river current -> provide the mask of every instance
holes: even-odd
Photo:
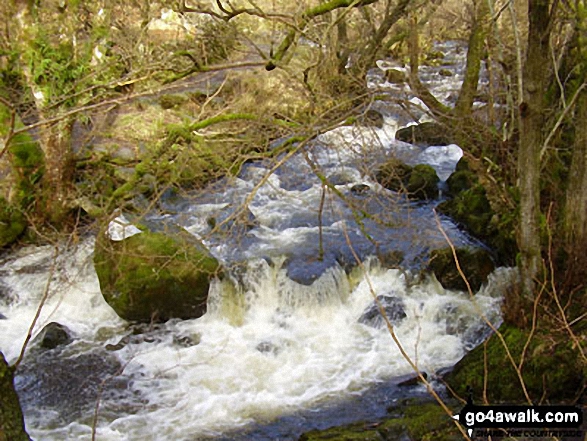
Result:
[[[410,358],[433,379],[436,372],[452,366],[489,332],[485,319],[499,325],[501,297],[512,276],[508,269],[497,269],[476,295],[444,289],[434,278],[418,275],[429,250],[447,246],[445,233],[456,246],[484,246],[432,210],[439,201],[415,202],[383,188],[372,178],[372,167],[391,154],[411,164],[431,164],[445,181],[463,153],[457,145],[423,148],[395,141],[395,130],[405,122],[384,102],[374,105],[385,117],[382,127],[341,127],[323,134],[271,173],[275,163],[249,163],[238,176],[212,185],[205,193],[168,196],[144,221],[154,228],[180,227],[201,239],[229,270],[231,277],[211,283],[207,313],[201,318],[147,326],[128,326],[103,300],[92,262],[94,237],[83,238],[76,244],[28,248],[2,258],[0,266],[0,348],[11,363],[16,360],[44,292],[48,296],[32,336],[52,321],[68,327],[74,338],[70,345],[50,350],[41,350],[35,338],[17,373],[16,386],[20,394],[29,433],[35,440],[122,440],[296,439],[304,430],[377,417],[392,402],[407,393],[396,384],[413,372],[381,320],[369,312],[375,296],[389,302],[395,333]],[[448,101],[462,78],[460,67],[453,79],[438,81],[434,92]],[[408,93],[384,82],[382,72],[373,71],[369,85],[395,94]],[[312,172],[318,166],[337,191],[327,191]],[[457,44],[442,48],[459,62]],[[113,224],[110,235],[129,234],[131,227],[122,232]],[[423,393],[422,387],[410,390],[409,394]]]

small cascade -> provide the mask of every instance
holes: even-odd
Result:
[[[174,320],[151,326],[129,324],[120,319],[104,301],[92,262],[93,237],[56,253],[53,247],[29,247],[0,260],[0,348],[11,363],[17,358],[42,298],[47,299],[32,333],[33,339],[15,378],[29,431],[36,441],[99,440],[103,441],[225,439],[276,439],[277,432],[294,436],[316,427],[316,414],[323,423],[328,420],[328,409],[345,409],[332,423],[344,423],[384,412],[390,396],[401,396],[396,379],[413,372],[379,313],[379,303],[387,313],[399,342],[412,361],[433,379],[436,372],[453,365],[500,323],[500,305],[506,286],[512,282],[513,271],[498,268],[475,295],[444,289],[433,276],[422,276],[421,269],[431,250],[447,247],[445,233],[456,247],[483,247],[449,220],[434,213],[437,200],[415,201],[380,186],[372,172],[383,159],[393,156],[410,165],[429,164],[444,181],[452,172],[463,151],[456,145],[422,148],[394,140],[395,128],[406,124],[381,102],[382,127],[341,127],[323,134],[271,173],[276,163],[261,161],[247,164],[238,176],[223,179],[202,192],[166,198],[142,220],[153,229],[185,230],[200,239],[225,268],[224,278],[211,284],[206,315],[194,320]],[[72,339],[48,350],[37,343],[45,325],[57,322]],[[447,103],[463,70],[457,70],[454,79],[429,79]],[[382,71],[368,74],[369,86],[401,95],[408,91],[396,89],[384,80]],[[318,167],[331,184],[328,192],[311,168]],[[259,435],[239,438],[230,434],[251,431]],[[456,56],[456,45],[443,48]]]

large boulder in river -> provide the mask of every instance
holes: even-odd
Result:
[[[420,164],[413,167],[403,163],[395,158],[391,158],[380,167],[376,174],[376,180],[383,186],[388,189],[399,192],[407,192],[410,198],[423,200],[436,198],[438,194],[438,185],[439,179],[434,168],[428,165]]]
[[[210,279],[220,271],[219,263],[201,243],[186,234],[179,232],[172,237],[166,234],[146,231],[114,242],[105,234],[101,234],[96,242],[94,257],[94,262],[102,293],[107,302],[121,318],[131,321],[149,322],[154,321],[165,321],[172,318],[188,319],[200,317],[206,312],[206,308]]]
[[[425,122],[419,124],[410,126],[400,129],[396,132],[396,139],[405,142],[421,146],[442,146],[454,143],[447,134],[447,129],[443,125],[432,122]]]

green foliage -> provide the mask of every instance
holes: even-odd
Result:
[[[27,223],[25,218],[20,211],[11,205],[2,197],[0,197],[0,248],[2,248],[13,243],[25,230]]]
[[[408,399],[389,409],[390,416],[383,420],[375,423],[369,422],[362,422],[340,427],[336,427],[324,430],[313,430],[302,435],[299,441],[315,441],[330,440],[353,441],[394,441],[398,440],[423,441],[458,441],[463,439],[451,418],[446,413],[437,403],[428,401],[424,403],[417,399]]]
[[[33,203],[37,200],[41,182],[45,169],[44,155],[39,145],[32,138],[28,133],[20,133],[11,138],[9,148],[9,152],[12,158],[12,168],[16,178],[16,193],[14,199],[18,205],[24,209],[31,207]]]
[[[33,82],[43,91],[46,104],[61,99],[61,104],[66,107],[71,107],[78,101],[74,98],[64,98],[73,93],[80,79],[84,77],[89,71],[90,52],[76,51],[74,47],[70,41],[60,41],[56,43],[51,40],[50,36],[46,34],[47,29],[38,25],[37,31],[23,55],[32,75]]]
[[[572,402],[577,398],[577,392],[581,390],[585,380],[585,371],[580,368],[577,350],[566,334],[555,334],[542,330],[533,335],[524,357],[522,377],[530,398],[535,402],[542,400],[553,403]],[[492,403],[505,402],[509,404],[526,401],[518,376],[507,356],[502,342],[494,335],[485,344],[481,345],[465,356],[445,379],[449,386],[460,396],[466,396],[468,385],[473,389],[474,399],[481,402],[485,381],[487,385],[487,399]],[[507,325],[502,325],[499,329],[513,358],[518,365],[531,332]]]

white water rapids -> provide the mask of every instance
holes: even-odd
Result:
[[[435,279],[419,278],[406,271],[385,268],[373,257],[374,251],[343,204],[328,193],[322,223],[327,263],[316,269],[316,280],[309,277],[304,265],[311,260],[316,265],[318,229],[316,220],[322,192],[321,182],[308,174],[308,162],[298,154],[256,189],[266,176],[267,165],[250,163],[241,174],[220,191],[212,190],[199,199],[175,202],[150,220],[172,222],[201,238],[223,263],[240,263],[236,283],[215,281],[210,288],[207,314],[196,320],[173,321],[138,331],[119,318],[103,299],[92,263],[93,238],[86,238],[55,255],[52,247],[26,248],[0,259],[0,349],[11,363],[16,360],[47,285],[49,295],[33,333],[34,337],[51,321],[67,326],[75,339],[68,346],[43,352],[33,342],[16,379],[29,432],[36,441],[98,440],[102,441],[236,439],[296,439],[300,432],[319,426],[310,417],[334,403],[350,402],[351,413],[361,414],[361,404],[352,404],[392,379],[413,372],[385,327],[374,327],[359,320],[377,296],[388,296],[401,304],[406,317],[396,321],[395,332],[405,351],[421,370],[432,374],[455,363],[488,332],[482,315],[496,325],[500,322],[500,302],[512,272],[498,268],[475,296],[443,289]],[[417,265],[428,250],[446,246],[439,224],[457,245],[468,246],[473,242],[448,219],[433,216],[434,202],[414,203],[377,185],[365,160],[393,152],[408,162],[431,164],[445,181],[463,152],[456,146],[420,148],[393,140],[399,121],[386,113],[383,128],[343,127],[322,135],[308,155],[328,177],[337,178],[336,189],[388,223],[392,228],[364,219],[364,226],[386,252],[401,251],[407,263]],[[222,217],[226,208],[241,204],[255,188],[256,193],[248,206],[255,223],[250,229],[239,231],[238,243],[230,234],[210,236],[210,216]],[[349,253],[344,234],[356,245],[364,266],[349,270]],[[454,92],[444,79],[438,85],[440,95]],[[238,438],[237,433],[258,427],[255,437]],[[273,432],[261,429],[272,423],[283,428]],[[366,195],[352,193],[355,185],[368,190]]]
[[[226,284],[216,283],[211,290],[210,311],[201,319],[170,322],[161,327],[153,338],[131,343],[115,352],[122,362],[121,376],[129,378],[128,389],[118,400],[128,400],[128,410],[103,396],[96,432],[98,440],[192,440],[234,430],[254,422],[261,423],[302,408],[313,408],[332,400],[358,394],[374,383],[412,372],[385,328],[377,329],[358,322],[359,317],[373,299],[370,284],[377,294],[391,293],[404,300],[406,317],[395,330],[404,348],[421,369],[430,373],[454,364],[464,353],[467,341],[476,338],[469,333],[481,324],[478,310],[494,321],[499,321],[500,294],[508,271],[498,270],[473,301],[464,293],[446,291],[432,281],[411,285],[399,270],[381,268],[376,262],[367,262],[364,275],[358,270],[348,276],[340,269],[329,270],[309,288],[286,278],[285,271],[260,260],[250,263],[240,294]],[[125,325],[103,300],[91,262],[92,241],[87,241],[59,258],[49,296],[36,330],[52,320],[66,325],[76,337],[72,353],[91,352],[117,342],[125,335]],[[31,269],[51,265],[53,252],[52,248],[41,248],[2,267],[2,284],[9,284],[18,297],[3,312],[7,319],[0,321],[0,348],[11,362],[16,358],[45,287],[47,272],[37,273]],[[40,409],[27,415],[27,427],[35,440],[91,440],[93,407],[87,406],[85,416],[64,425],[56,414],[57,408]],[[186,347],[176,342],[186,337],[197,343]]]

